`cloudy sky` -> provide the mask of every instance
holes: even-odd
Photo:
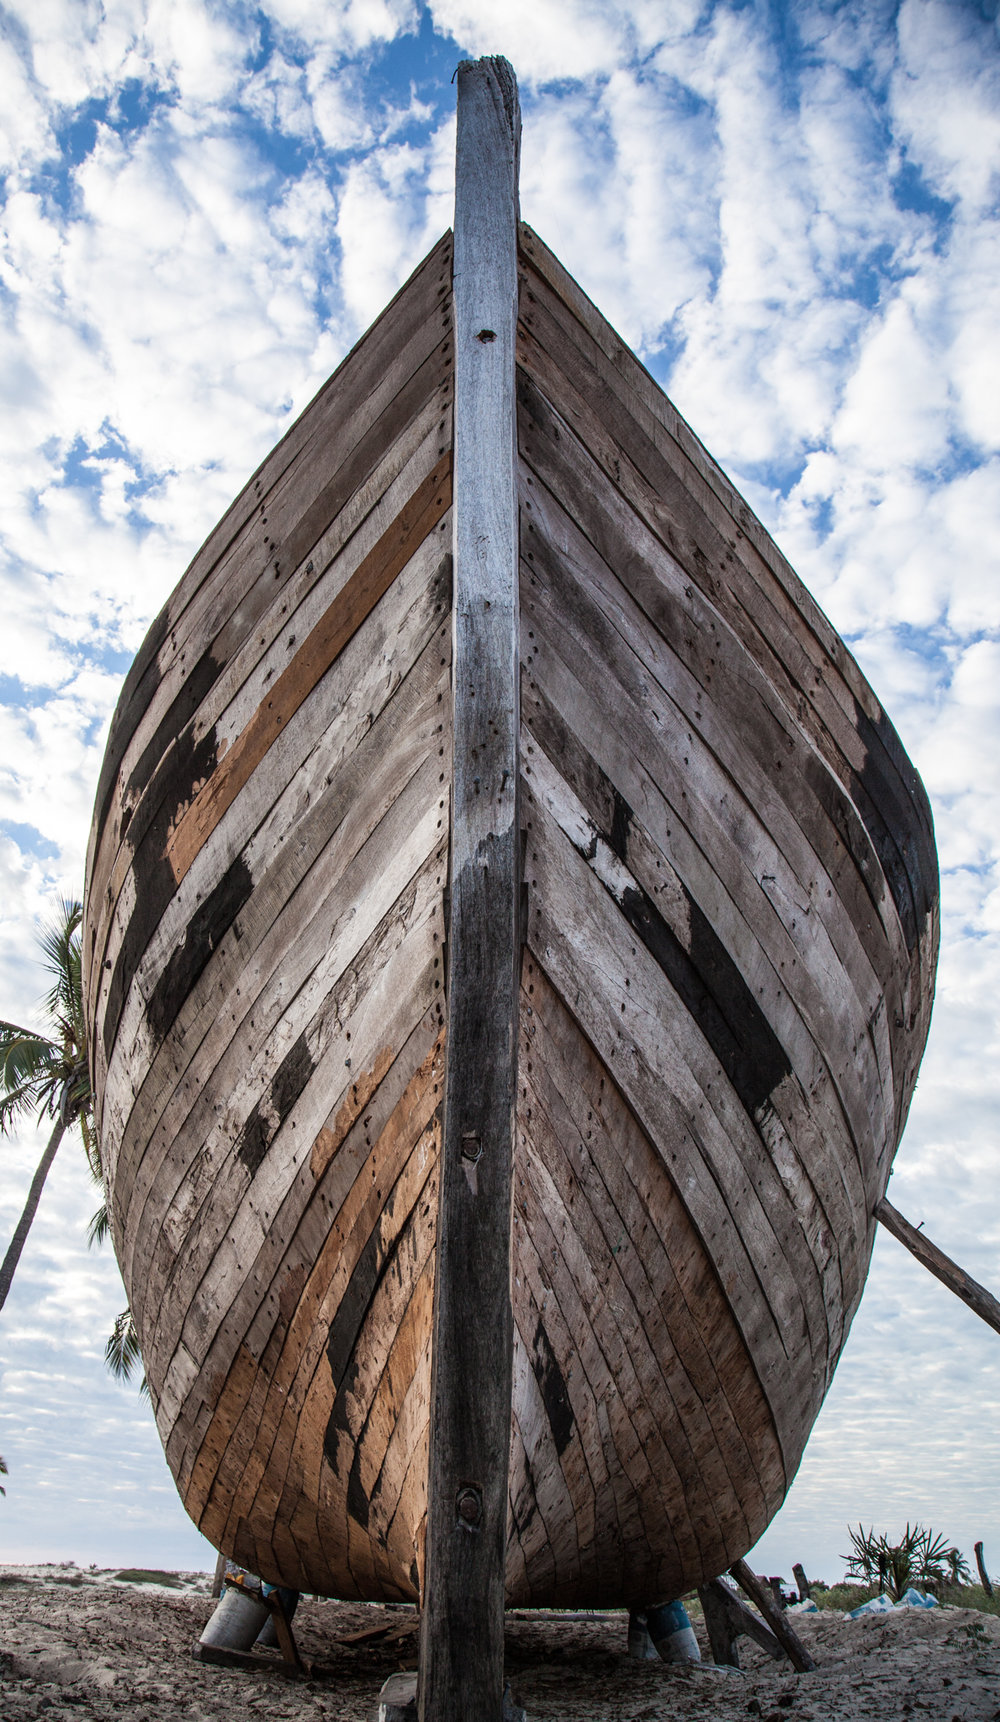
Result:
[[[90,811],[110,710],[145,629],[208,530],[273,442],[450,221],[454,69],[459,57],[502,51],[519,72],[524,119],[522,211],[650,368],[759,513],[853,649],[919,766],[934,806],[942,868],[944,938],[933,1032],[889,1196],[977,1278],[1000,1288],[997,1110],[1000,1084],[1000,56],[994,0],[310,0],[5,0],[0,9],[0,374],[5,401],[0,419],[0,1016],[28,1019],[44,989],[35,938],[60,893],[80,895]],[[11,1470],[0,1512],[0,1551],[5,1557],[198,1566],[213,1558],[176,1501],[147,1407],[103,1372],[103,1339],[124,1298],[110,1252],[87,1253],[85,1225],[97,1201],[75,1142],[62,1148],[0,1327],[0,1448]],[[838,1575],[849,1520],[896,1532],[916,1516],[971,1551],[980,1536],[1000,1574],[1000,1341],[883,1235],[863,1305],[795,1486],[754,1559],[759,1570]],[[0,1145],[0,1239],[13,1227],[42,1138]]]

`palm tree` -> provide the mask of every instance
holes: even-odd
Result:
[[[64,900],[54,924],[42,934],[43,958],[53,983],[44,1003],[50,1019],[50,1035],[0,1020],[0,1134],[10,1134],[20,1118],[33,1110],[56,1121],[35,1172],[24,1207],[0,1269],[0,1310],[4,1305],[51,1166],[67,1127],[78,1124],[88,1164],[96,1182],[102,1178],[101,1156],[93,1122],[93,1099],[90,1085],[82,991],[80,924],[83,915],[79,902]]]
[[[67,1127],[78,1123],[88,1164],[95,1183],[103,1180],[101,1154],[93,1116],[93,1102],[88,1069],[86,1026],[82,989],[81,904],[64,900],[54,923],[42,936],[43,957],[54,982],[45,1002],[53,1031],[51,1037],[0,1020],[0,1134],[9,1134],[18,1118],[37,1107],[41,1117],[47,1114],[57,1120],[31,1184],[25,1206],[0,1269],[0,1310],[4,1304],[51,1165]],[[130,1308],[117,1315],[105,1349],[105,1362],[119,1380],[129,1380],[140,1360],[138,1338]],[[104,1199],[88,1225],[89,1245],[99,1245],[108,1234],[110,1220]],[[139,1391],[149,1393],[144,1376]]]

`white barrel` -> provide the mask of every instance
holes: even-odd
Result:
[[[671,1604],[649,1609],[647,1613],[647,1630],[660,1658],[669,1663],[700,1662],[701,1658],[700,1648],[685,1608],[679,1600]]]
[[[204,1646],[240,1651],[251,1650],[270,1613],[265,1603],[236,1588],[226,1588],[219,1601],[201,1636],[200,1643]]]

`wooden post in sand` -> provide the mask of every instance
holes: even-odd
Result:
[[[729,1569],[732,1576],[759,1610],[765,1621],[794,1667],[799,1672],[807,1672],[815,1668],[816,1664],[775,1603],[767,1583],[759,1579],[748,1566],[744,1559],[735,1562]]]
[[[510,1296],[511,1183],[515,1114],[520,931],[518,559],[514,376],[518,285],[517,264],[519,113],[515,76],[505,59],[491,58],[459,65],[454,258],[455,398],[454,461],[454,711],[446,1091],[437,1244],[428,1508],[418,1703],[421,1722],[499,1722],[502,1713],[504,1596],[513,1329]]]

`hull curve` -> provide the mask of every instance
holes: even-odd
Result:
[[[753,1546],[785,1496],[862,1296],[876,1221],[929,1025],[937,944],[937,873],[929,808],[917,775],[856,664],[752,515],[658,388],[534,234],[522,228],[517,361],[524,915],[513,1215],[514,1361],[507,1564],[510,1603],[604,1606],[673,1597],[718,1573]],[[437,1193],[445,1074],[451,722],[452,243],[445,237],[270,456],[194,560],[139,653],[112,725],[88,857],[84,955],[94,1083],[115,1240],[167,1459],[188,1512],[213,1543],[270,1581],[341,1597],[417,1599],[423,1583]]]

